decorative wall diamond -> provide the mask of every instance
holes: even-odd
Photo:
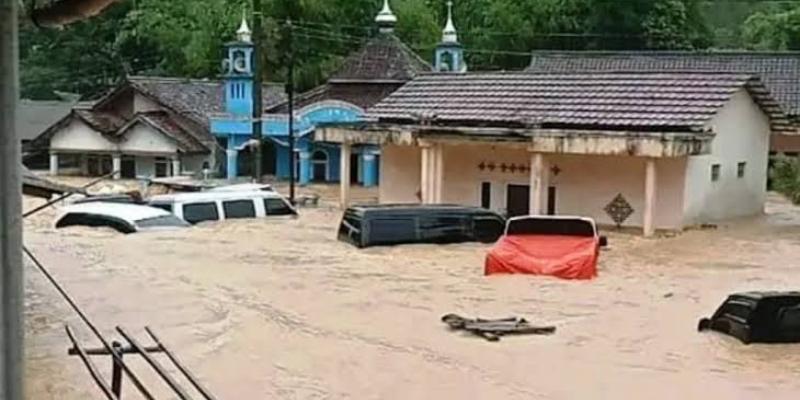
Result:
[[[479,170],[484,171],[486,168],[487,167],[485,162],[481,162],[478,166]]]
[[[491,171],[494,171],[496,167],[494,163],[492,162],[491,161],[488,165],[488,169]]]
[[[630,204],[620,192],[604,209],[605,211],[616,224],[619,228],[634,212],[634,210]]]
[[[550,170],[551,170],[551,172],[554,176],[558,176],[560,174],[561,170],[557,165],[553,165]]]

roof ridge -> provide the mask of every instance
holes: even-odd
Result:
[[[534,50],[531,52],[533,56],[540,55],[557,55],[561,54],[566,55],[684,55],[741,55],[764,56],[776,55],[793,56],[800,56],[800,51],[792,50],[780,50],[758,51],[735,49],[706,49],[704,50]]]

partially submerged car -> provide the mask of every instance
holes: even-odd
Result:
[[[192,224],[210,221],[216,221],[234,219],[258,218],[296,217],[298,213],[288,200],[276,192],[260,190],[248,190],[244,191],[213,191],[182,193],[154,196],[149,201],[150,205],[172,213],[178,217]]]
[[[701,319],[698,324],[698,331],[712,330],[733,336],[746,344],[754,342],[771,343],[794,342],[800,342],[800,292],[748,292],[732,294],[726,300],[711,317]]]
[[[62,228],[74,226],[108,227],[126,234],[137,232],[189,227],[188,223],[163,210],[146,206],[130,204],[94,202],[71,205],[64,208],[62,213],[56,222],[56,228]]]
[[[451,205],[396,204],[394,205],[365,205],[349,207],[343,215],[338,232],[338,239],[361,248],[372,246],[423,243],[441,244],[463,242],[478,242],[491,243],[497,240],[503,232],[505,220],[500,214],[482,208]]]
[[[590,218],[557,216],[523,216],[509,219],[504,236],[489,250],[485,262],[485,275],[504,274],[521,274],[548,275],[566,279],[590,279],[596,277],[599,248],[607,245],[607,239],[599,235],[595,222]]]

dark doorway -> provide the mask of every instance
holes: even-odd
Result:
[[[318,182],[322,182],[327,181],[328,157],[326,152],[318,150],[313,153],[311,161],[312,171],[312,181]]]
[[[376,174],[376,182],[374,182],[378,185],[380,184],[381,164],[381,158],[380,154],[375,156]]]
[[[277,165],[276,147],[274,142],[270,140],[264,140],[262,143],[262,173],[265,175],[276,175],[276,163]]]
[[[357,153],[355,154],[351,154],[350,165],[351,166],[350,173],[350,184],[354,184],[358,183],[359,169],[359,159],[362,155]]]
[[[132,156],[122,156],[121,161],[121,169],[120,173],[122,178],[127,179],[136,179],[136,167],[135,158]]]
[[[557,194],[556,187],[551,186],[548,188],[547,207],[547,215],[556,215],[556,204]]]
[[[530,190],[528,185],[509,185],[507,191],[507,213],[509,218],[510,217],[529,215],[530,205]]]
[[[481,195],[480,200],[482,208],[489,209],[491,208],[491,182],[483,182],[481,185]]]

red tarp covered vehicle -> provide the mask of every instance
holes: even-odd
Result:
[[[514,217],[507,222],[505,235],[490,249],[485,262],[485,275],[504,274],[527,274],[555,276],[564,279],[591,279],[596,277],[599,248],[606,245],[606,238],[598,235],[595,222],[589,218],[550,216]]]

